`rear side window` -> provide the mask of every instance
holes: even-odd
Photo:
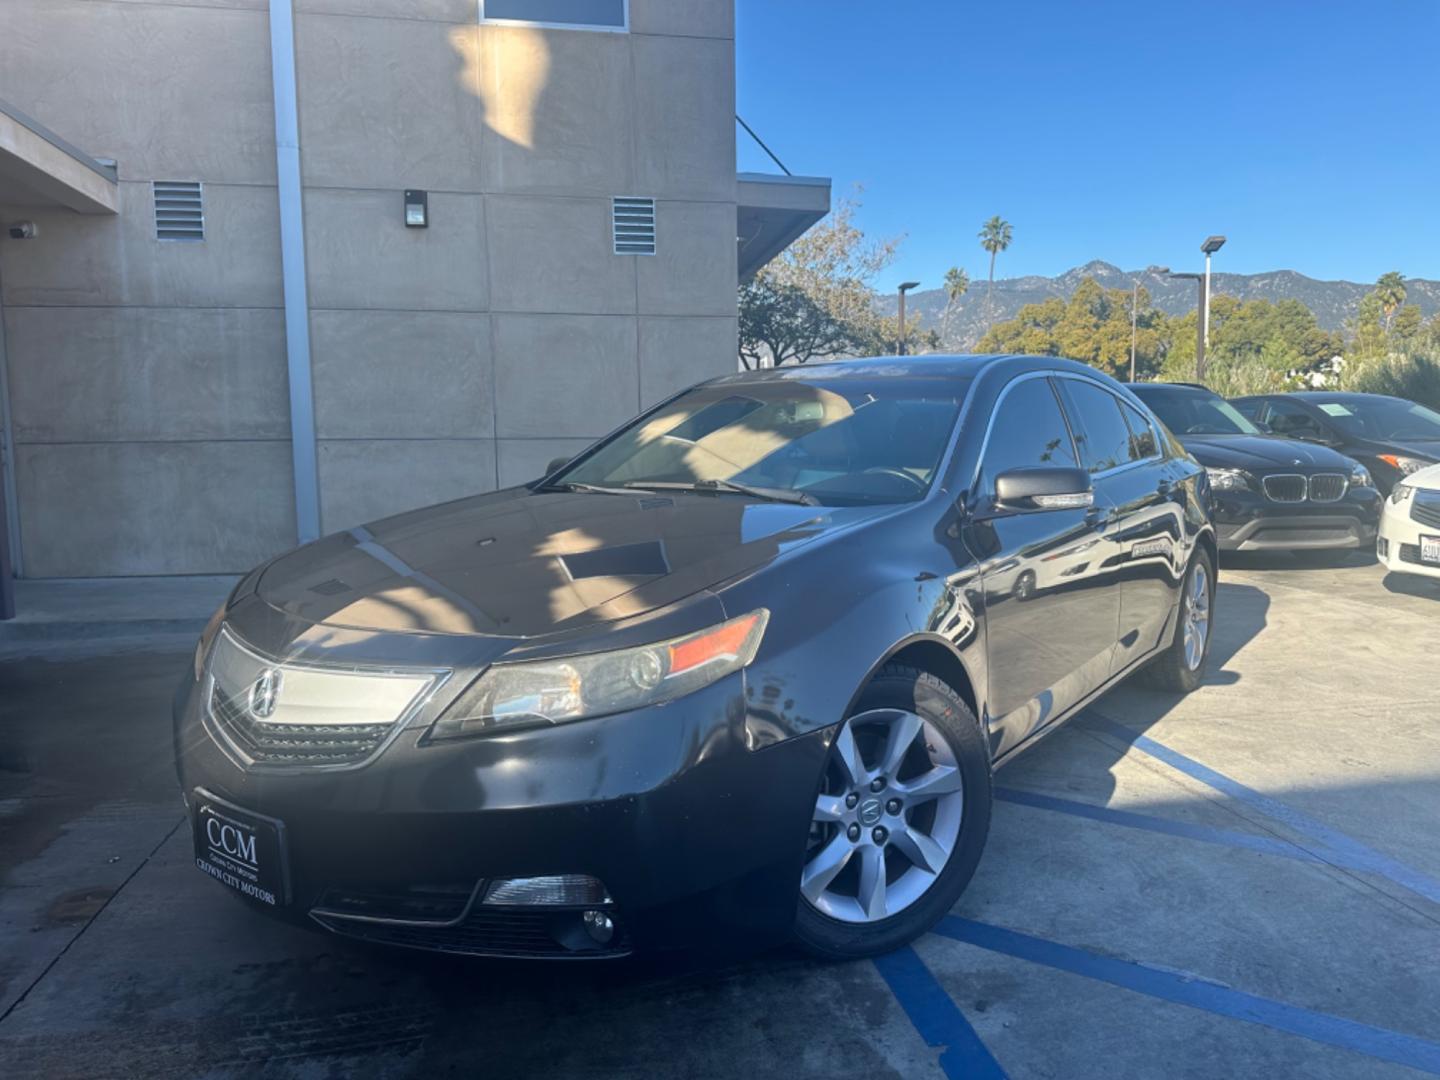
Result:
[[[1131,432],[1121,411],[1121,402],[1113,394],[1090,382],[1078,379],[1062,379],[1060,383],[1067,402],[1067,411],[1074,429],[1082,466],[1092,473],[1100,473],[1131,462]]]
[[[1130,460],[1139,462],[1159,455],[1159,448],[1153,427],[1148,418],[1127,403],[1121,401],[1121,408],[1130,430]]]
[[[1029,378],[1012,385],[1004,396],[994,417],[984,455],[983,468],[986,487],[992,485],[996,476],[1011,469],[1049,467],[1077,467],[1077,459],[1069,430],[1049,380],[1044,378]]]

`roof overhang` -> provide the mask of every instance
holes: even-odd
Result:
[[[740,173],[737,177],[738,196],[737,225],[739,282],[743,284],[830,211],[831,182],[829,178],[772,175],[757,173]]]
[[[16,207],[65,208],[85,214],[115,214],[118,210],[116,167],[95,160],[9,105],[0,100],[0,205]]]

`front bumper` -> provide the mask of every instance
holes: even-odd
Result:
[[[421,732],[407,728],[372,762],[354,770],[245,770],[222,751],[202,722],[197,684],[187,676],[175,704],[176,757],[182,791],[204,790],[243,809],[283,821],[288,849],[290,896],[267,912],[367,940],[473,955],[567,958],[623,955],[627,951],[782,939],[793,924],[804,845],[830,733],[822,730],[753,751],[746,747],[744,678],[738,673],[679,701],[622,715],[449,743],[422,745]],[[579,910],[483,906],[484,883],[498,879],[580,874],[594,877],[608,889],[618,933],[608,947],[597,950],[575,935]]]
[[[1223,551],[1244,551],[1369,549],[1375,541],[1382,497],[1372,488],[1351,489],[1338,503],[1277,503],[1258,493],[1246,491],[1215,492],[1212,512],[1219,546]]]
[[[1422,563],[1420,556],[1421,536],[1440,536],[1440,527],[1429,527],[1415,521],[1410,515],[1411,503],[1396,505],[1386,499],[1377,538],[1377,559],[1390,571],[1440,579],[1440,564]]]

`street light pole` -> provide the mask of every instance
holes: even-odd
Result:
[[[1198,376],[1203,383],[1203,355],[1208,349],[1209,343],[1211,256],[1225,244],[1226,236],[1212,235],[1202,243],[1201,249],[1205,256],[1205,267],[1203,281],[1201,288],[1201,318],[1200,332],[1203,348],[1197,356]]]
[[[1133,384],[1136,380],[1136,358],[1138,323],[1138,300],[1139,276],[1132,280],[1132,336],[1130,354],[1130,366],[1129,381]],[[1150,265],[1144,274],[1152,276],[1169,273],[1169,267],[1162,267]]]
[[[906,293],[910,290],[917,287],[921,283],[914,281],[901,283],[898,287],[898,331],[899,335],[898,354],[903,356],[907,353],[906,322]]]

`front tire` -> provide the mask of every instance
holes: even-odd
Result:
[[[1142,674],[1147,682],[1156,688],[1182,694],[1191,692],[1201,684],[1208,659],[1213,627],[1212,614],[1214,605],[1215,575],[1213,560],[1205,549],[1199,547],[1194,554],[1185,575],[1178,619],[1172,641],[1162,654],[1145,668]]]
[[[975,872],[987,838],[991,807],[991,766],[987,741],[974,714],[954,689],[935,676],[904,665],[887,664],[864,690],[851,716],[837,730],[818,795],[802,876],[795,935],[803,948],[822,959],[857,959],[892,951],[927,931],[952,908]]]

